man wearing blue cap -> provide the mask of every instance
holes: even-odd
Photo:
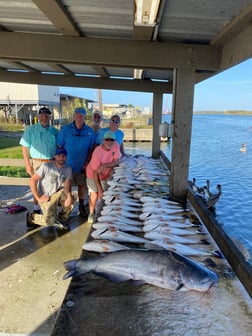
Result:
[[[72,172],[71,167],[66,165],[67,152],[64,148],[56,149],[54,160],[42,164],[32,176],[30,180],[30,188],[41,209],[43,214],[32,213],[32,214],[27,213],[27,227],[34,227],[34,225],[50,226],[55,225],[61,228],[67,228],[66,223],[74,207],[75,198],[72,194],[71,189]],[[58,214],[58,206],[61,206],[61,210]]]
[[[94,148],[95,136],[94,130],[85,123],[86,117],[86,110],[82,107],[77,107],[74,112],[74,118],[73,122],[69,124],[62,127],[57,138],[58,146],[66,148],[68,154],[67,159],[67,163],[72,169],[73,174],[73,178],[72,183],[78,186],[79,210],[79,214],[84,217],[88,218],[88,192],[87,188],[86,181],[85,169],[88,162],[90,160],[93,149]]]

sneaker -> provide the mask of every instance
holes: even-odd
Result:
[[[63,222],[62,224],[59,220],[55,220],[55,222],[54,226],[55,226],[62,230],[68,230],[69,228],[68,224],[66,223],[68,222]]]
[[[88,223],[94,224],[92,223],[94,223],[95,215],[96,214],[89,214],[88,219]]]
[[[32,213],[30,213],[27,211],[25,215],[26,217],[26,224],[27,228],[36,228],[40,226],[38,225],[34,223],[33,224],[33,220]]]
[[[85,218],[89,217],[88,216],[88,213],[85,205],[83,204],[85,203],[80,203],[79,206],[79,215],[80,215]]]

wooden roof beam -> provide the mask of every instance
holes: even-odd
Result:
[[[16,61],[29,60],[43,62],[53,62],[57,64],[63,63],[82,64],[94,66],[105,66],[126,67],[148,69],[156,69],[191,68],[198,70],[218,71],[219,67],[221,54],[219,48],[214,46],[191,44],[165,43],[159,42],[138,41],[109,39],[61,36],[55,35],[20,33],[0,32],[0,58],[7,59],[16,59]]]
[[[70,15],[66,8],[62,3],[61,1],[57,0],[54,1],[50,0],[33,0],[34,3],[45,15],[57,28],[63,35],[72,36],[83,36],[83,35],[79,28]]]

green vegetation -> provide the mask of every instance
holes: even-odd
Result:
[[[19,139],[19,137],[1,136],[0,134],[0,158],[21,159],[22,159],[22,148],[19,144],[20,137]],[[25,167],[4,166],[0,166],[0,175],[2,176],[15,177],[28,177],[27,173],[26,172]]]

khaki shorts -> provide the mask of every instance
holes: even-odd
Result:
[[[98,192],[97,186],[96,185],[94,179],[87,178],[86,181],[89,192]],[[103,180],[105,181],[101,181],[101,184],[104,191],[107,190],[107,180]]]
[[[83,185],[86,186],[86,177],[85,173],[73,173],[72,178],[72,185],[75,186]]]
[[[36,172],[38,169],[43,163],[51,161],[51,160],[35,159],[31,159],[30,162],[34,172]]]

